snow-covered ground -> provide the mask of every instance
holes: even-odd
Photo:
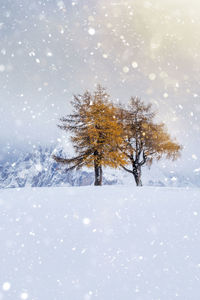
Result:
[[[200,300],[200,189],[143,187],[138,189],[133,186],[75,187],[57,188],[32,188],[0,190],[0,299],[11,300],[24,299],[43,300],[166,300],[180,299],[185,300]]]

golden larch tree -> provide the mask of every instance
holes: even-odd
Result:
[[[182,146],[172,140],[170,136],[167,132],[163,123],[157,125],[154,120],[156,113],[152,109],[151,104],[145,105],[140,99],[136,97],[132,97],[128,106],[126,109],[120,107],[118,113],[118,117],[120,121],[123,126],[123,142],[120,147],[122,153],[126,156],[129,161],[130,168],[123,165],[123,169],[133,175],[137,186],[142,186],[141,173],[141,169],[143,165],[147,164],[150,166],[154,160],[158,160],[163,157],[174,160],[179,157]]]
[[[87,91],[82,95],[75,95],[72,103],[73,109],[73,113],[66,116],[61,119],[62,125],[59,125],[60,128],[68,132],[71,132],[71,140],[76,153],[76,155],[70,159],[54,156],[54,159],[58,162],[68,165],[67,170],[78,169],[82,168],[83,166],[90,167],[94,167],[95,177],[94,185],[102,185],[102,168],[107,166],[115,168],[119,167],[120,165],[124,166],[126,163],[126,155],[120,151],[120,145],[122,144],[123,128],[116,117],[118,112],[114,105],[109,100],[109,96],[104,88],[99,85],[93,94]]]

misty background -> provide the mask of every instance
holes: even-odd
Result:
[[[169,132],[184,147],[181,158],[177,161],[172,163],[160,162],[164,167],[189,174],[200,175],[200,122],[199,118],[200,108],[200,34],[200,5],[198,1],[160,0],[147,1],[143,0],[114,1],[100,0],[59,1],[51,0],[32,1],[22,0],[0,0],[0,160],[11,159],[14,154],[31,151],[40,146],[60,145],[70,151],[71,145],[65,139],[62,131],[55,126],[63,115],[70,113],[70,102],[75,94],[83,93],[87,88],[91,91],[95,89],[95,85],[99,83],[106,87],[113,101],[119,101],[126,104],[131,96],[139,96],[147,103],[151,102],[158,113],[157,118],[159,122],[165,122]]]

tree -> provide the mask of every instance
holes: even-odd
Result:
[[[158,160],[163,157],[174,160],[178,158],[180,154],[180,150],[183,148],[179,144],[172,140],[170,136],[167,132],[163,123],[157,125],[154,121],[156,114],[152,109],[151,104],[145,105],[141,100],[136,97],[132,97],[129,105],[127,109],[119,108],[118,118],[121,120],[121,124],[123,124],[123,143],[120,147],[121,151],[128,159],[131,166],[131,169],[125,166],[122,166],[124,170],[132,174],[133,175],[137,186],[142,186],[141,175],[141,169],[143,165],[147,164],[150,166],[154,160]]]
[[[68,132],[72,132],[71,140],[76,153],[74,157],[70,159],[65,159],[61,157],[54,156],[54,159],[58,162],[69,165],[68,166],[67,170],[78,169],[82,168],[83,166],[94,167],[95,177],[94,185],[102,185],[102,166],[108,166],[116,168],[126,163],[126,156],[119,150],[119,146],[122,142],[122,136],[123,130],[116,117],[117,113],[117,110],[109,100],[109,96],[104,88],[99,85],[93,94],[87,91],[82,95],[74,96],[72,103],[74,109],[73,113],[61,119],[62,125],[59,125],[60,128]]]

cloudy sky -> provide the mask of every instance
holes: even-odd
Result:
[[[0,130],[1,158],[10,149],[29,149],[38,144],[49,145],[59,142],[63,135],[56,126],[60,117],[70,112],[70,102],[73,94],[82,93],[85,89],[94,90],[95,84],[100,83],[107,88],[114,101],[128,102],[130,96],[139,96],[147,103],[151,101],[158,112],[158,120],[165,122],[172,136],[176,138],[184,147],[181,164],[185,169],[192,170],[200,167],[200,35],[200,4],[198,0],[118,0],[114,1],[102,0],[42,0],[38,1],[16,0],[0,0]]]

